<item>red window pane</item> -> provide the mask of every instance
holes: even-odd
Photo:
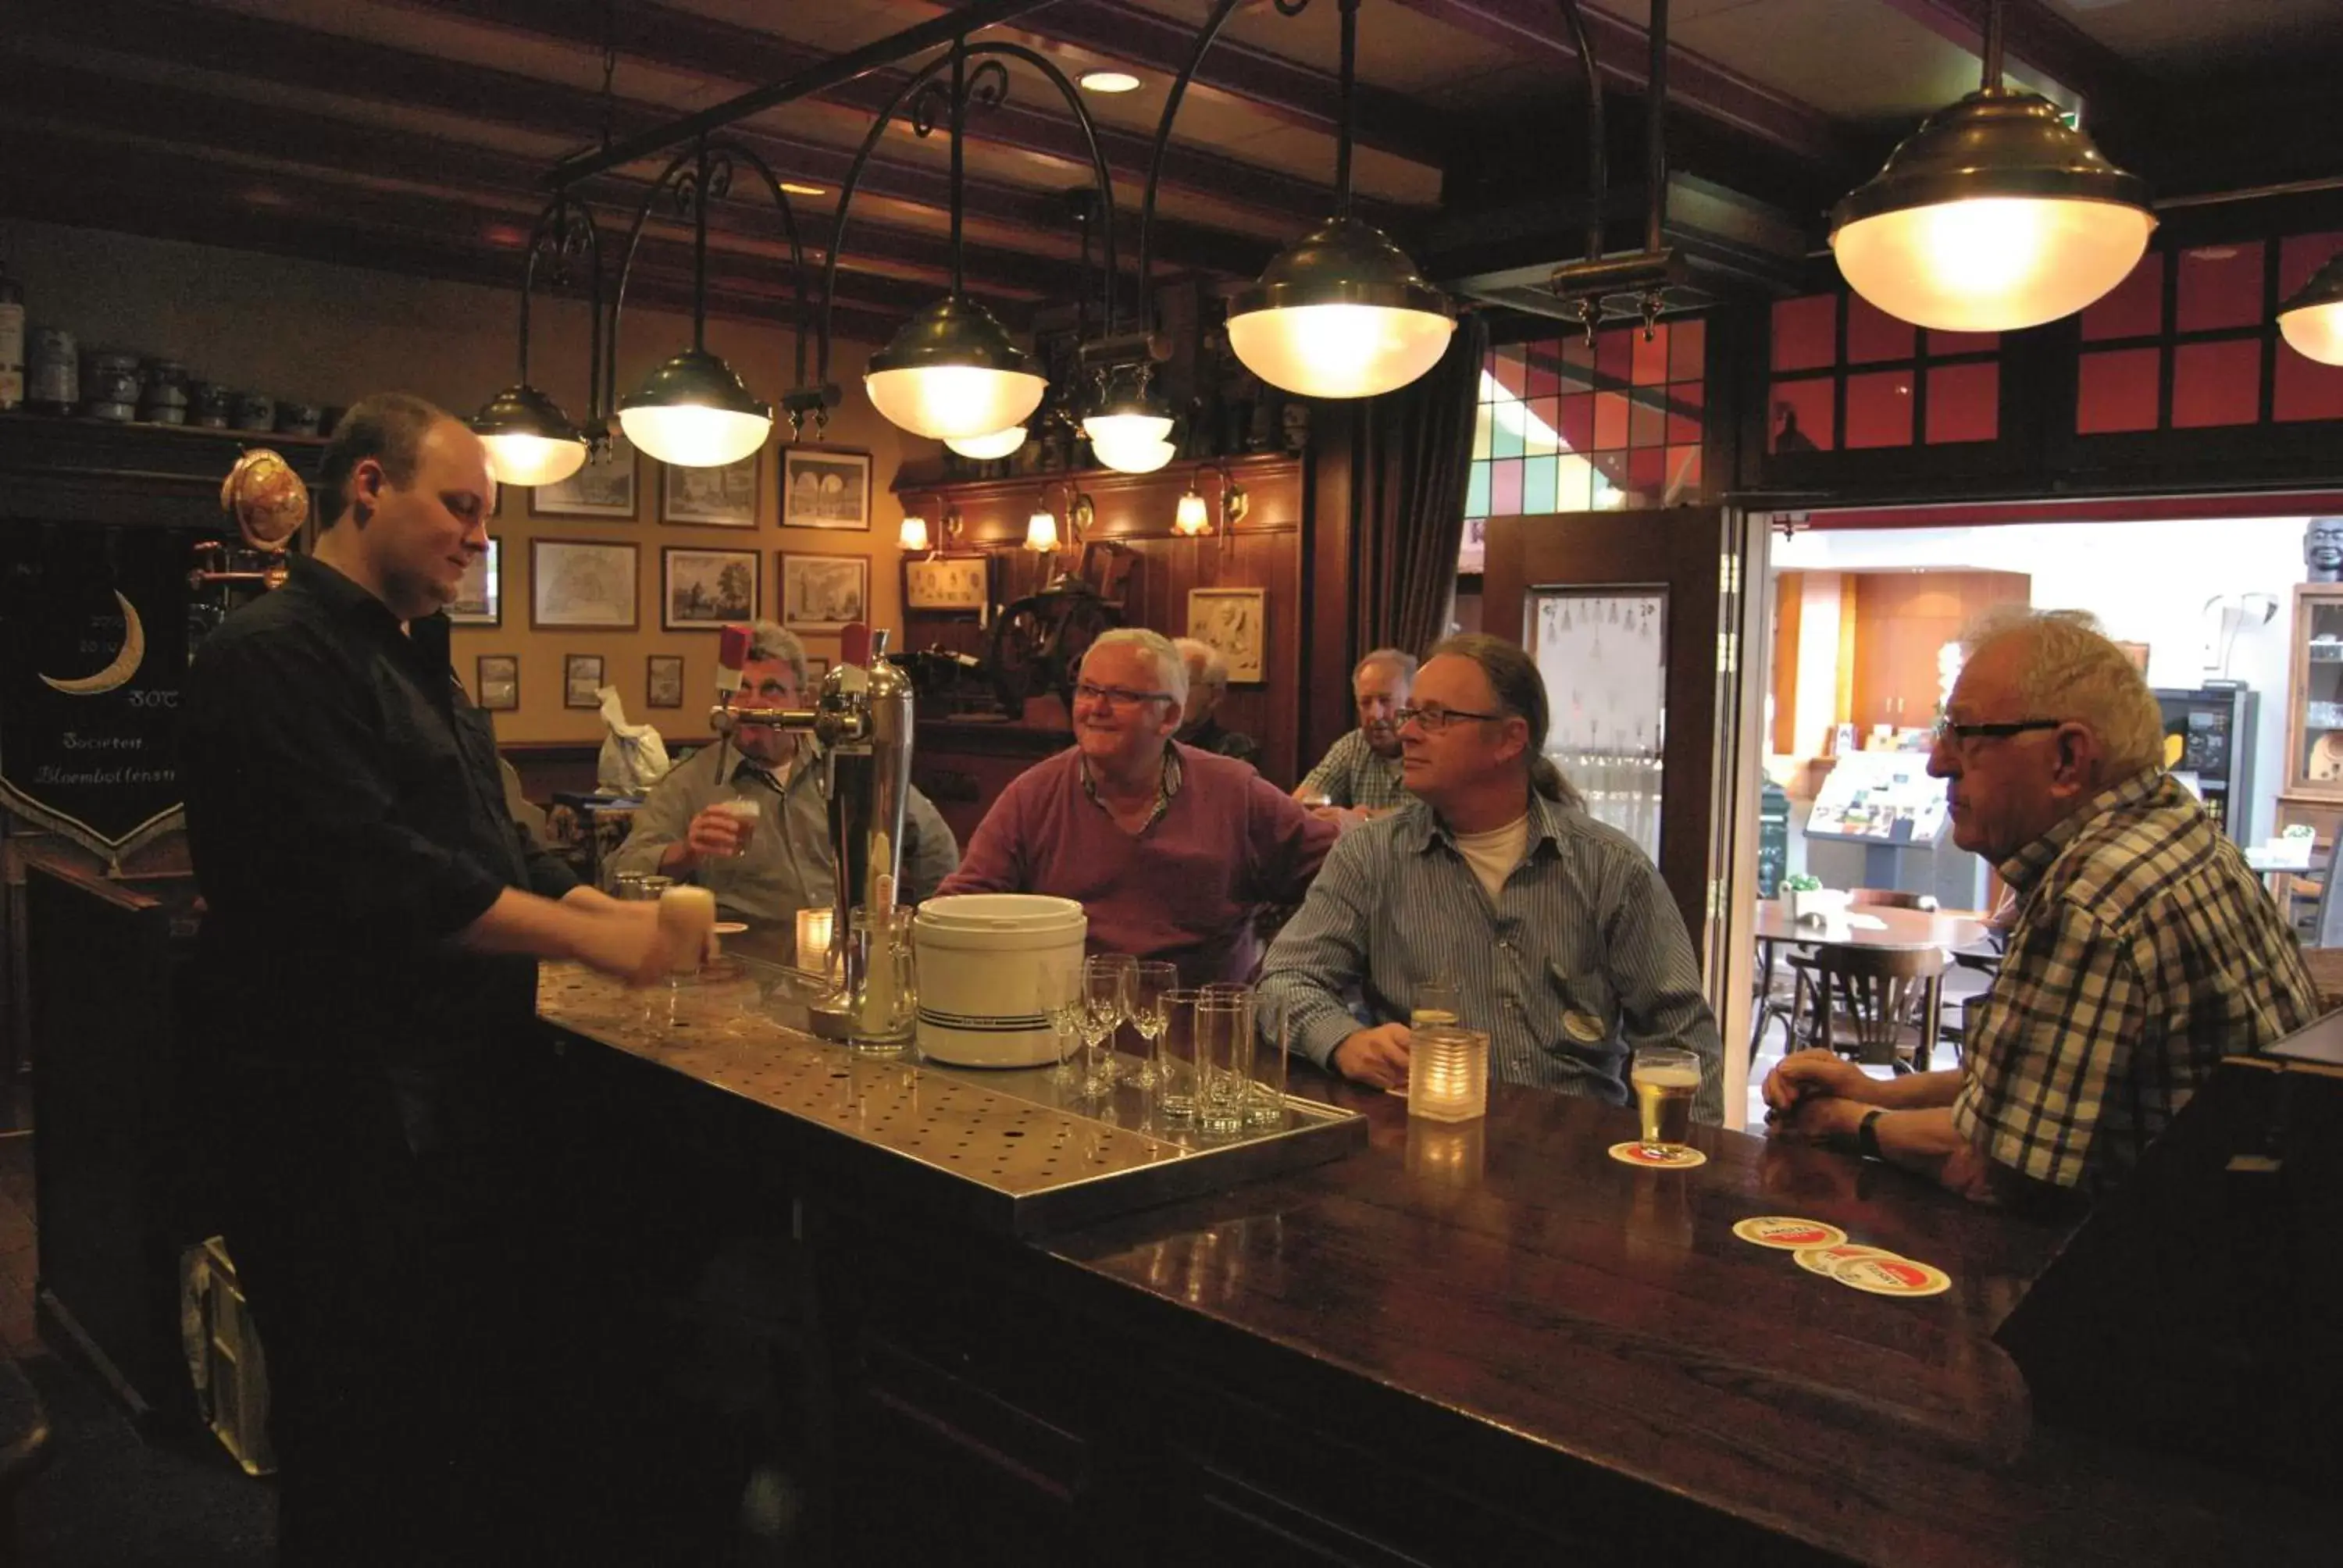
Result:
[[[1522,508],[1523,472],[1523,461],[1520,459],[1500,459],[1491,465],[1491,516],[1497,517],[1520,515]]]
[[[1704,385],[1698,382],[1671,384],[1666,389],[1669,401],[1666,440],[1672,445],[1701,442],[1704,432],[1703,406],[1704,399]]]
[[[1930,330],[1926,338],[1927,352],[1934,357],[1997,351],[2000,345],[2000,335],[1996,333],[1967,333]]]
[[[1592,449],[1594,443],[1594,397],[1590,394],[1565,395],[1561,400],[1560,421],[1558,426],[1565,450],[1584,453]]]
[[[1845,428],[1843,445],[1849,449],[1911,445],[1914,432],[1913,376],[1907,370],[1849,376],[1846,382]]]
[[[2343,418],[2343,367],[2326,365],[2308,359],[2281,340],[2278,347],[2273,401],[2273,420],[2292,421]]]
[[[1557,345],[1549,341],[1527,346],[1524,398],[1551,397],[1561,391],[1560,361]]]
[[[1701,494],[1703,465],[1702,450],[1698,446],[1672,447],[1667,449],[1669,485],[1666,499],[1671,503],[1695,500]]]
[[[1890,360],[1907,360],[1916,357],[1917,331],[1912,324],[1894,318],[1856,295],[1848,299],[1846,360],[1850,363],[1873,363]]]
[[[1926,440],[1930,444],[1994,440],[1998,435],[1998,364],[1984,363],[1931,367],[1926,373]]]
[[[1636,386],[1653,386],[1664,383],[1668,378],[1669,346],[1672,328],[1668,324],[1654,327],[1653,337],[1647,341],[1641,330],[1632,334],[1632,381]]]
[[[2157,405],[2161,367],[2161,350],[2152,347],[2082,354],[2079,364],[2077,427],[2078,435],[2156,429],[2157,423]]]
[[[2258,421],[2262,343],[2257,338],[2181,345],[2174,350],[2172,422],[2175,428],[2247,424]]]
[[[1562,361],[1565,367],[1576,367],[1582,371],[1589,370],[1594,366],[1594,349],[1586,342],[1583,333],[1571,333],[1560,339]]]
[[[1634,505],[1654,506],[1661,504],[1664,498],[1667,468],[1667,455],[1664,448],[1654,447],[1633,451],[1628,457],[1629,487]]]
[[[2191,248],[2178,254],[2176,329],[2184,332],[2258,325],[2264,316],[2264,243],[2257,241]]]
[[[1504,391],[1516,398],[1523,395],[1525,381],[1524,349],[1519,346],[1508,346],[1492,350],[1490,373]]]
[[[1836,295],[1822,295],[1776,301],[1772,307],[1772,367],[1777,371],[1827,367],[1836,362]]]
[[[2290,236],[2281,241],[2278,273],[2278,298],[2280,303],[2300,289],[2318,268],[2337,254],[2343,254],[2343,231]]]
[[[1599,382],[1606,385],[1618,386],[1629,384],[1633,368],[1633,333],[1624,329],[1599,333],[1596,349],[1595,367]]]
[[[2087,341],[2161,336],[2163,328],[2162,306],[2164,256],[2150,249],[2120,285],[2081,313],[2081,337]]]
[[[1632,399],[1629,437],[1629,445],[1634,447],[1660,447],[1666,442],[1667,413],[1662,399],[1662,388],[1639,389]]]
[[[1704,378],[1705,327],[1704,320],[1693,319],[1672,324],[1669,359],[1669,377],[1674,381],[1695,380]]]
[[[1595,396],[1594,448],[1598,450],[1607,451],[1624,448],[1628,445],[1629,413],[1627,397],[1624,393],[1602,392]]]
[[[1555,450],[1555,434],[1560,428],[1560,399],[1552,396],[1530,400],[1527,405],[1528,418],[1523,433],[1523,453],[1528,456],[1552,455]]]
[[[1771,383],[1768,452],[1782,453],[1834,449],[1835,431],[1834,380],[1826,377]]]

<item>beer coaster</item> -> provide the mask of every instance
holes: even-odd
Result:
[[[1697,1150],[1679,1145],[1669,1157],[1655,1158],[1646,1154],[1639,1141],[1632,1141],[1612,1145],[1608,1151],[1610,1157],[1620,1162],[1645,1169],[1687,1170],[1704,1164],[1707,1157]]]
[[[1794,1260],[1803,1270],[1835,1279],[1835,1270],[1839,1263],[1855,1258],[1893,1258],[1896,1256],[1883,1249],[1849,1242],[1834,1245],[1802,1248],[1794,1252]]]
[[[1837,1265],[1830,1275],[1843,1284],[1870,1293],[1895,1296],[1930,1296],[1949,1290],[1950,1277],[1936,1267],[1895,1255],[1879,1255],[1847,1259]]]
[[[714,933],[719,936],[734,935],[745,933],[749,930],[747,922],[736,920],[719,920],[711,928]]]
[[[1769,1248],[1792,1251],[1844,1244],[1848,1239],[1845,1231],[1833,1225],[1804,1219],[1776,1216],[1764,1216],[1744,1219],[1733,1227],[1734,1234],[1744,1241]]]

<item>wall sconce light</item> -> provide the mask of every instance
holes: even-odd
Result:
[[[929,527],[924,516],[915,513],[907,513],[902,519],[899,530],[899,547],[908,552],[927,551],[930,547]]]
[[[1051,553],[1061,548],[1054,514],[1048,504],[1052,490],[1064,489],[1067,499],[1068,544],[1079,545],[1096,517],[1092,498],[1076,488],[1071,480],[1060,479],[1043,485],[1035,511],[1030,516],[1025,548],[1039,553]]]
[[[941,548],[931,541],[930,527],[924,511],[910,511],[902,519],[899,532],[899,547],[906,552],[920,552]],[[937,497],[930,497],[939,503],[939,519],[937,527],[943,541],[948,543],[958,538],[964,527],[957,508]]]
[[[1248,514],[1250,495],[1235,481],[1224,464],[1210,463],[1198,466],[1186,492],[1179,498],[1173,526],[1175,532],[1182,537],[1200,538],[1216,529],[1214,518],[1199,488],[1199,483],[1208,473],[1219,475],[1221,496],[1216,528],[1224,538]]]

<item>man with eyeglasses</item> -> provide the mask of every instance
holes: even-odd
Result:
[[[1373,1086],[1394,1087],[1406,1081],[1413,1040],[1409,1020],[1422,992],[1437,983],[1453,987],[1461,1024],[1490,1033],[1492,1078],[1627,1104],[1630,1054],[1638,1043],[1688,1047],[1702,1063],[1694,1114],[1712,1123],[1723,1120],[1723,1060],[1718,1034],[1682,918],[1654,865],[1629,838],[1586,815],[1580,798],[1543,753],[1549,713],[1543,677],[1521,647],[1478,634],[1442,642],[1413,679],[1413,701],[1394,713],[1411,803],[1346,835],[1268,955],[1260,989],[1289,1003],[1297,1047],[1320,1065]]]
[[[1011,782],[972,835],[959,869],[943,882],[940,893],[1028,892],[1076,900],[1089,914],[1088,948],[1173,962],[1186,984],[1249,979],[1259,953],[1252,917],[1261,907],[1300,901],[1338,833],[1239,761],[1176,743],[1188,680],[1180,652],[1161,633],[1123,628],[1101,635],[1085,655],[1073,700],[1074,748],[1037,764]]]
[[[1355,668],[1352,682],[1358,727],[1337,739],[1293,792],[1296,799],[1321,814],[1351,825],[1406,805],[1410,799],[1403,772],[1396,711],[1409,700],[1418,660],[1396,648],[1378,648],[1365,655]]]
[[[2094,1197],[2121,1181],[2223,1056],[2254,1051],[2315,1020],[2320,1005],[2292,932],[2234,845],[2164,767],[2160,709],[2132,660],[2079,612],[2021,612],[1991,618],[1966,638],[1968,657],[1937,729],[1928,771],[1947,780],[1955,843],[1993,860],[2017,903],[1994,988],[1969,1005],[1959,1069],[1879,1081],[1826,1050],[1788,1056],[1764,1085],[1773,1131],[1901,1165],[1977,1201],[2053,1203]]]

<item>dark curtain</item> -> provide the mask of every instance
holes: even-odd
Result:
[[[1385,646],[1420,654],[1447,632],[1453,601],[1480,378],[1490,344],[1486,319],[1476,310],[1461,318],[1444,356],[1429,373],[1407,387],[1373,399],[1366,407],[1363,428],[1356,554],[1360,641],[1352,657]]]

